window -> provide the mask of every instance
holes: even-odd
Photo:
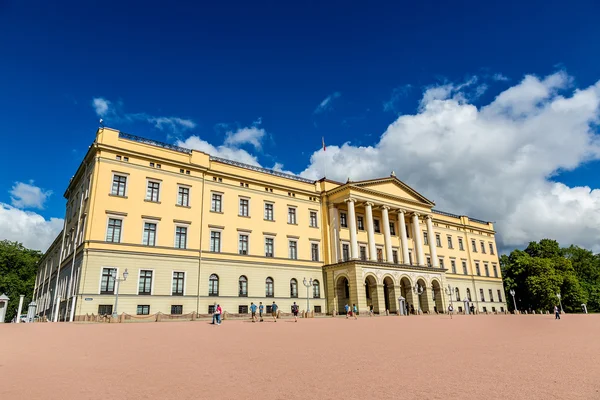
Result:
[[[344,212],[340,213],[340,226],[346,228],[347,228],[347,217],[346,213],[342,213]]]
[[[116,268],[103,268],[102,272],[100,290],[100,294],[114,294],[114,289],[115,281],[113,278],[116,274]]]
[[[181,305],[171,305],[171,315],[179,315],[183,314],[183,306]]]
[[[492,289],[489,289],[488,294],[489,292],[489,296],[490,302],[494,302],[493,296],[493,292]]]
[[[484,268],[486,276],[488,277],[490,276],[489,272],[489,268],[488,264],[484,264]]]
[[[208,312],[209,314],[213,314],[215,310],[215,305],[213,304],[214,305],[209,305],[208,308]],[[215,180],[217,179],[215,178],[214,178]]]
[[[214,212],[221,213],[222,211],[222,195],[220,194],[214,193],[212,194],[211,207],[211,211]]]
[[[467,299],[468,301],[472,301],[471,296],[470,290],[468,287],[466,290]]]
[[[218,275],[214,274],[211,274],[209,278],[209,288],[208,295],[211,296],[218,296],[219,294],[219,279]]]
[[[125,176],[118,175],[114,174],[111,194],[115,196],[122,196],[122,197],[126,196],[126,187],[127,177]]]
[[[288,207],[288,224],[296,224],[296,208],[294,207]]]
[[[364,220],[362,216],[357,216],[357,226],[358,230],[364,230]]]
[[[318,227],[317,220],[317,212],[315,211],[310,211],[310,227]]]
[[[423,232],[424,245],[428,245],[429,243],[428,237],[428,233],[427,232]]]
[[[461,301],[459,288],[455,288],[455,295],[456,301]]]
[[[290,282],[290,297],[293,298],[297,298],[298,296],[298,287],[297,280],[295,279],[291,279]]]
[[[389,223],[390,235],[396,235],[395,230],[395,224],[392,222]]]
[[[380,221],[376,219],[373,220],[374,226],[374,230],[376,233],[380,233]]]
[[[221,232],[217,231],[211,231],[210,242],[210,251],[213,252],[220,252],[221,248]]]
[[[266,314],[268,315],[272,313],[272,307],[271,305],[267,305],[266,308]]]
[[[444,262],[443,258],[439,258],[439,267],[443,269],[444,267]]]
[[[318,280],[313,280],[313,298],[320,298],[320,284]]]
[[[178,226],[176,227],[175,244],[175,248],[185,249],[186,248],[187,238],[187,227]]]
[[[431,258],[429,257],[427,257],[427,266],[430,267],[431,267]]]
[[[240,234],[239,237],[239,244],[238,248],[240,256],[241,255],[247,255],[248,253],[248,235],[244,234]]]
[[[247,297],[248,295],[248,281],[246,276],[243,275],[239,277],[238,297]]]
[[[456,274],[457,273],[456,268],[456,262],[455,260],[451,260],[451,269],[453,274]]]
[[[396,250],[392,250],[392,254],[393,262],[394,264],[398,264],[399,263],[398,256],[398,251]]]
[[[156,231],[156,227],[157,227],[156,223],[144,223],[143,244],[149,246],[155,246]]]
[[[150,270],[141,270],[140,273],[138,292],[139,295],[149,295],[151,294],[152,284],[152,271]]]
[[[436,247],[442,247],[441,243],[441,239],[439,234],[434,235],[436,236]]]
[[[314,308],[314,312],[317,314],[320,314],[322,311],[321,306],[316,306],[315,304]]]
[[[178,191],[178,196],[177,203],[179,206],[183,206],[188,207],[189,205],[189,188],[181,186],[179,186]]]
[[[311,257],[312,261],[319,261],[319,245],[316,243],[311,243]]]
[[[159,196],[160,182],[148,181],[147,191],[146,198],[147,201],[156,202],[160,201],[159,200]]]
[[[478,290],[480,291],[480,297],[482,302],[485,302],[484,290],[482,289]]]
[[[410,237],[410,233],[408,227],[407,223],[406,225],[405,223],[405,229],[406,235],[409,240]]]
[[[486,253],[484,242],[485,241],[480,241],[481,252],[484,254]]]
[[[479,263],[477,262],[475,263],[476,269],[476,274],[477,276],[481,276]]]
[[[267,220],[272,221],[274,220],[273,213],[273,204],[271,203],[265,203],[264,214],[264,219]]]
[[[173,295],[179,296],[183,296],[184,294],[184,272],[173,272],[172,294]]]
[[[138,305],[137,308],[137,315],[149,315],[150,311],[150,306],[148,305]]]
[[[490,242],[489,245],[489,250],[490,254],[494,255],[494,250],[493,243]]]
[[[494,277],[498,278],[498,273],[497,266],[495,265],[493,265],[493,269]]]
[[[249,215],[249,200],[247,199],[240,199],[239,202],[239,216],[248,217]]]
[[[381,248],[377,248],[376,250],[377,254],[377,261],[379,262],[383,262],[383,250]]]
[[[362,261],[366,261],[367,260],[366,253],[366,247],[364,246],[360,246],[360,258]]]
[[[504,313],[505,312],[504,307],[500,307],[501,312]]]
[[[408,258],[409,256],[409,265],[412,265],[413,264],[412,259],[412,252],[409,251]]]
[[[289,258],[294,260],[297,259],[297,242],[293,240],[290,240],[289,243]]]
[[[464,247],[462,238],[459,237],[458,240],[459,250],[464,251]]]
[[[463,274],[466,275],[468,274],[467,269],[467,265],[466,261],[462,261]]]
[[[497,290],[498,300],[500,302],[502,302],[502,292],[501,290]]]
[[[105,315],[112,315],[113,306],[111,305],[99,305],[98,308],[98,315],[104,316]]]
[[[265,238],[265,256],[268,257],[274,257],[274,239],[272,238]]]
[[[449,249],[453,249],[453,245],[452,238],[451,236],[447,236],[447,244]]]
[[[274,297],[274,282],[272,278],[270,277],[268,277],[265,282],[266,287],[265,288],[265,293],[266,297]]]
[[[122,219],[109,218],[107,230],[106,240],[107,242],[120,243],[122,226]]]
[[[239,305],[238,309],[238,313],[241,314],[248,314],[248,306],[246,305]]]
[[[349,256],[349,245],[347,244],[342,244],[342,255],[343,261],[348,261],[350,257]]]
[[[477,251],[476,242],[473,238],[472,243],[472,251],[476,253]]]

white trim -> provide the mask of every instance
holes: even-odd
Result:
[[[151,285],[151,290],[150,295],[154,295],[154,288],[156,275],[155,274],[155,270],[150,268],[139,268],[138,271],[138,276],[137,285],[135,289],[135,294],[139,296],[141,296],[139,293],[139,285],[141,276],[141,272],[142,270],[146,271],[150,271],[152,272]],[[147,294],[142,295],[147,297]]]
[[[250,255],[250,232],[244,231],[238,231],[238,245],[237,247],[238,255]],[[239,247],[240,241],[240,236],[245,236],[248,238],[247,243],[247,250],[246,254],[242,254],[238,251],[240,251]]]
[[[174,223],[174,229],[173,234],[174,232],[173,241],[173,247],[177,249],[187,249],[189,238],[189,224],[178,223]],[[177,228],[180,227],[186,228],[186,236],[185,247],[181,248],[176,246],[177,240]]]
[[[175,195],[176,199],[174,200],[176,200],[175,204],[179,206],[186,207],[191,207],[192,199],[192,186],[179,183],[177,183],[177,190]],[[179,192],[180,188],[183,188],[188,189],[188,204],[186,205],[179,204],[178,200]]]
[[[225,208],[224,205],[224,200],[225,194],[222,192],[211,190],[210,193],[209,203],[210,207],[210,212],[223,213]],[[218,211],[214,210],[213,207],[213,197],[215,194],[220,196],[220,210]]]
[[[222,232],[223,234],[223,230],[218,228],[210,228],[208,237],[209,239],[209,244],[208,251],[210,252],[217,253],[221,253],[222,249],[222,245],[223,237]],[[219,247],[218,251],[215,251],[211,250],[212,240],[212,233],[214,232],[218,232],[219,234]]]
[[[109,243],[122,243],[123,236],[124,230],[124,221],[125,217],[123,216],[119,216],[115,215],[107,214],[105,230],[104,235],[104,242]],[[107,241],[108,226],[109,224],[110,219],[120,219],[121,221],[121,229],[118,242],[111,241],[111,242]]]
[[[309,209],[309,227],[320,228],[319,219],[319,213],[318,211],[313,209]],[[316,213],[316,225],[311,225],[311,213],[314,213],[312,212]],[[357,220],[358,222],[358,219]]]
[[[157,245],[158,231],[158,222],[157,220],[153,220],[142,218],[142,235],[141,244],[148,247],[154,247]],[[154,244],[152,245],[148,245],[144,243],[145,224],[147,223],[156,225],[155,226],[155,231]]]
[[[298,260],[299,247],[298,244],[299,239],[293,238],[288,238],[288,259],[293,260]],[[296,245],[296,256],[295,258],[291,258],[290,255],[291,246],[290,248],[290,242],[294,242]]]
[[[162,180],[161,180],[154,178],[146,178],[146,188],[145,186],[146,192],[144,198],[146,200],[152,202],[161,202],[162,194]],[[147,197],[148,191],[148,186],[150,182],[155,183],[159,184],[158,191],[157,201],[152,200]]]
[[[171,292],[170,296],[175,298],[182,297],[186,296],[187,290],[187,272],[182,270],[172,270],[171,273],[171,284],[169,290]],[[183,296],[179,295],[173,295],[172,290],[173,288],[174,276],[173,276],[175,272],[179,273],[183,273],[184,275],[183,290]],[[154,278],[153,276],[153,280],[154,282]]]
[[[100,275],[98,285],[98,292],[97,292],[100,296],[101,292],[102,280],[103,269],[107,268],[112,269],[116,269],[116,273],[115,277],[119,277],[119,267],[111,266],[101,266],[100,271]],[[112,288],[116,289],[116,286],[117,282],[115,282],[115,286]]]
[[[121,172],[115,171],[111,171],[112,175],[110,183],[109,193],[113,196],[122,197],[127,197],[128,193],[129,183],[129,175],[130,174]],[[126,178],[124,195],[123,196],[115,194],[112,192],[114,180],[115,176],[125,177]],[[90,184],[91,186],[91,181]]]
[[[246,196],[239,195],[238,198],[238,216],[250,218],[251,216],[251,211],[250,213],[251,207],[251,198]],[[241,201],[243,200],[247,200],[248,204],[247,210],[248,214],[246,215],[241,215],[240,213]]]

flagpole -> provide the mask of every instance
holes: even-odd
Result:
[[[327,162],[325,158],[324,173],[324,178],[326,178],[327,174]],[[322,137],[322,144],[324,153],[326,152],[326,148],[325,144],[324,137]]]

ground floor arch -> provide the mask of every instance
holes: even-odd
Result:
[[[406,313],[407,315],[415,313],[418,309],[417,305],[415,302],[414,296],[413,285],[411,281],[408,277],[402,277],[400,281],[400,295],[405,298]]]
[[[385,306],[385,310],[389,310],[390,313],[398,313],[398,298],[400,294],[396,292],[396,287],[393,280],[390,276],[386,276],[383,281],[383,285]]]
[[[343,276],[339,276],[336,282],[335,293],[337,300],[337,313],[345,313],[345,305],[350,305],[350,283],[347,277]]]
[[[431,290],[432,288],[432,299],[434,303],[434,307],[433,311],[439,313],[444,313],[444,292],[441,285],[438,280],[433,280]]]

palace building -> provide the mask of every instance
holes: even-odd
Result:
[[[66,208],[64,227],[39,264],[34,293],[38,313],[52,320],[74,321],[88,314],[112,314],[116,305],[120,315],[211,313],[216,302],[228,313],[247,313],[251,302],[271,305],[274,300],[287,313],[294,302],[317,313],[343,312],[345,304],[354,304],[364,313],[372,305],[376,313],[404,313],[405,307],[426,313],[445,312],[451,302],[458,313],[471,305],[480,312],[504,312],[506,305],[492,223],[436,210],[432,202],[398,179],[393,172],[389,177],[360,181],[336,182],[325,178],[315,181],[216,157],[200,152],[126,134],[110,128],[101,128],[65,192]]]

